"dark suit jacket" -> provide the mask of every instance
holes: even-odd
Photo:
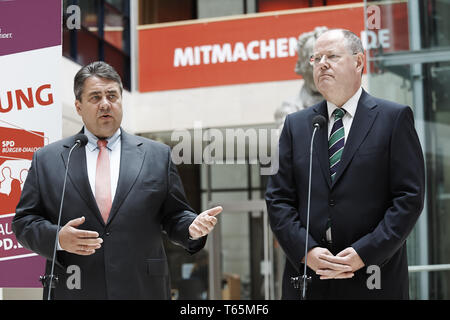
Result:
[[[310,232],[308,240],[308,249],[318,246],[328,247],[325,238],[327,220],[331,219],[333,245],[328,248],[334,255],[350,246],[354,248],[365,264],[352,279],[340,280],[321,280],[308,267],[308,272],[312,277],[312,283],[308,288],[307,297],[311,299],[408,299],[408,280],[406,238],[414,226],[423,208],[424,192],[424,160],[420,144],[415,130],[412,110],[408,107],[373,97],[363,90],[344,149],[335,180],[331,182],[328,158],[328,135],[326,126],[317,132],[314,143],[310,216]],[[313,131],[312,119],[319,114],[328,119],[326,101],[287,116],[279,141],[279,171],[269,178],[266,194],[266,201],[272,229],[287,257],[283,279],[283,299],[298,299],[301,295],[290,285],[290,277],[303,274],[303,266],[300,262],[305,254],[305,245],[310,143]],[[380,266],[381,289],[368,290],[367,281],[372,274],[366,273],[369,265]]]
[[[165,252],[163,247],[162,232],[165,231],[171,240],[183,246],[188,252],[193,253],[201,249],[207,241],[205,237],[195,241],[189,239],[188,227],[197,216],[187,203],[180,178],[172,161],[169,147],[160,143],[128,134],[122,129],[120,173],[117,188],[109,218],[106,225],[101,216],[88,180],[85,151],[84,147],[73,150],[70,162],[61,225],[65,225],[69,220],[85,216],[87,221],[78,228],[98,232],[103,240],[102,248],[89,256],[81,256],[58,250],[56,272],[59,278],[59,284],[53,292],[56,299],[170,299],[169,271]],[[51,144],[35,153],[13,222],[13,230],[19,242],[25,247],[47,258],[46,274],[50,274],[50,266],[57,227],[57,221],[65,170],[69,150],[75,140],[71,137]],[[68,289],[66,283],[71,274],[66,272],[69,265],[79,266],[81,273],[81,289]],[[48,294],[44,291],[45,299]]]

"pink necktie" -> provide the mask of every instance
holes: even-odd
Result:
[[[108,151],[106,147],[108,141],[104,140],[98,140],[97,144],[99,148],[99,153],[98,155],[96,169],[95,196],[98,207],[105,223],[107,222],[110,212],[112,203],[111,196],[110,168],[109,156]]]

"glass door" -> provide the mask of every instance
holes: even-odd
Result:
[[[204,165],[202,172],[203,182],[210,187],[203,190],[204,207],[223,206],[223,212],[218,216],[219,220],[218,224],[208,239],[207,247],[209,252],[209,289],[210,299],[219,299],[248,300],[275,299],[277,291],[275,287],[275,266],[274,259],[278,256],[274,249],[274,240],[269,225],[265,202],[263,196],[265,189],[265,185],[259,173],[258,165],[240,164]]]

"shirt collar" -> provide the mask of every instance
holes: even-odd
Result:
[[[98,148],[97,144],[98,138],[93,134],[85,127],[84,128],[84,133],[88,138],[88,142],[86,146],[88,150],[92,152]],[[108,141],[107,148],[110,150],[112,150],[117,146],[121,136],[121,128],[119,128],[112,136],[106,139]]]
[[[343,108],[350,117],[354,117],[359,100],[362,93],[362,88],[360,87],[356,92],[341,108]],[[335,109],[339,108],[334,104],[328,101],[327,102],[327,108],[329,119],[332,119],[332,115]]]

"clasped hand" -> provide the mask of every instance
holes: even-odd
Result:
[[[319,247],[315,247],[308,252],[307,257],[307,265],[320,276],[320,280],[331,279],[345,279],[354,277],[354,272],[358,270],[364,266],[364,263],[355,250],[351,247],[346,248],[335,256],[326,248]],[[303,258],[302,262],[304,262]]]

